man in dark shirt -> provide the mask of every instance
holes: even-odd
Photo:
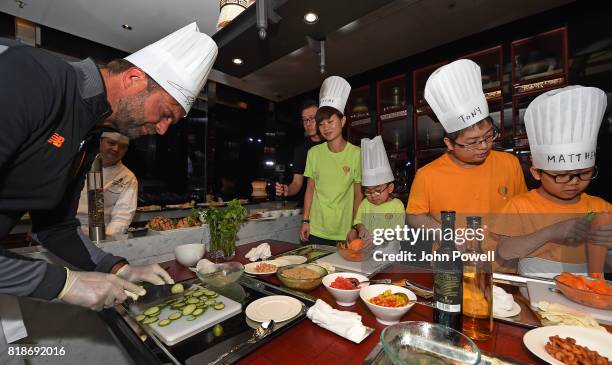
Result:
[[[303,144],[297,146],[294,151],[293,168],[293,176],[292,181],[289,185],[276,183],[275,187],[277,196],[296,196],[302,203],[306,185],[304,182],[304,173],[308,151],[310,148],[322,142],[321,136],[318,133],[315,117],[318,107],[318,103],[313,100],[307,100],[303,102],[301,110],[301,117],[306,137]]]
[[[147,134],[164,134],[170,126],[185,116],[203,85],[217,54],[217,48],[212,39],[198,31],[195,22],[122,60],[116,60],[100,68],[90,59],[69,63],[41,49],[30,47],[8,39],[0,39],[0,178],[0,238],[5,237],[24,213],[30,212],[33,238],[54,254],[71,265],[71,269],[39,260],[35,260],[0,249],[0,294],[33,297],[48,300],[55,299],[96,310],[110,307],[125,300],[130,293],[144,295],[143,289],[134,284],[145,281],[155,284],[172,283],[170,276],[158,264],[139,266],[129,264],[126,259],[104,252],[83,235],[75,216],[86,173],[98,152],[100,135],[103,131],[114,130],[133,138]]]

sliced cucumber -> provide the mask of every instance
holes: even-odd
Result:
[[[195,292],[191,295],[193,296],[191,297],[198,298],[202,296],[205,295],[205,291],[203,290],[199,290]]]
[[[155,316],[153,317],[148,317],[142,321],[142,324],[152,324],[158,321],[159,319],[159,318]]]
[[[210,298],[214,298],[218,297],[218,293],[214,292],[213,291],[210,295],[206,295]]]
[[[168,319],[171,320],[176,320],[182,317],[182,312],[178,311],[180,312],[175,312],[169,315]]]
[[[222,310],[225,306],[225,304],[223,303],[219,303],[215,304],[213,308],[216,310]]]
[[[172,294],[176,294],[183,293],[184,292],[184,288],[182,284],[180,283],[175,283],[171,288],[171,292]]]
[[[194,310],[192,314],[194,316],[198,316],[202,315],[205,311],[205,309],[199,308],[198,308]]]
[[[165,305],[167,306],[172,304],[178,301],[178,298],[172,298],[174,299],[170,299],[164,302]]]
[[[192,316],[187,317],[186,320],[188,321],[192,321],[196,319],[197,317],[192,315]]]
[[[199,299],[195,298],[190,298],[185,302],[188,304],[197,304],[201,301]]]
[[[137,322],[141,322],[147,317],[143,314],[142,314],[137,316],[136,315],[135,319]]]
[[[181,302],[179,303],[175,303],[171,305],[171,308],[174,309],[178,309],[182,308],[186,306],[186,303],[185,302]]]
[[[196,308],[196,305],[194,304],[190,304],[185,307],[184,307],[182,311],[182,315],[185,316],[192,314]]]
[[[204,301],[205,304],[209,306],[213,305],[217,302],[213,299],[208,299]]]
[[[165,320],[161,320],[158,324],[158,326],[163,327],[169,325],[172,321],[168,319],[163,319]]]
[[[160,312],[160,308],[156,306],[154,306],[144,311],[146,312],[142,313],[146,316],[154,316]]]
[[[209,307],[204,303],[202,302],[198,304],[195,306],[198,308],[205,308]]]

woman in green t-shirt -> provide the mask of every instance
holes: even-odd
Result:
[[[337,241],[344,240],[347,232],[350,228],[358,207],[363,197],[361,190],[361,163],[360,148],[346,141],[342,135],[342,130],[346,122],[343,112],[350,90],[350,86],[346,80],[336,76],[331,76],[324,81],[320,93],[320,107],[316,114],[317,127],[326,142],[311,148],[308,153],[304,176],[309,177],[304,200],[303,219],[300,235],[301,241],[307,241],[311,244],[335,245]]]

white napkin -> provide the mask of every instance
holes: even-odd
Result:
[[[23,321],[18,298],[13,296],[5,295],[0,295],[0,336],[4,336],[8,344],[12,343],[28,336],[26,328]]]
[[[264,242],[256,247],[251,249],[245,256],[247,258],[252,262],[256,261],[261,259],[262,260],[269,258],[271,255],[270,245],[269,244]]]
[[[497,286],[493,286],[493,303],[494,311],[508,311],[512,309],[514,301],[512,294],[506,293],[502,288]]]
[[[218,271],[217,265],[207,259],[202,259],[200,260],[199,260],[196,266],[196,270],[200,273],[203,274],[207,274],[212,273]]]
[[[333,308],[321,299],[318,299],[315,304],[307,312],[307,316],[311,321],[320,326],[354,342],[358,342],[363,339],[367,330],[361,321],[361,316],[354,312],[340,311]]]

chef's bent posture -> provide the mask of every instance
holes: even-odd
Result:
[[[105,232],[108,239],[124,233],[130,224],[134,216],[137,205],[138,183],[136,176],[121,161],[127,151],[129,144],[129,138],[117,132],[105,132],[101,134],[100,145],[100,152],[103,168],[104,214]],[[87,187],[83,188],[79,202],[77,216],[82,226],[88,226],[88,208]]]
[[[100,136],[103,131],[115,130],[131,138],[147,134],[164,134],[170,126],[185,116],[203,86],[217,54],[217,47],[210,37],[199,32],[196,24],[192,23],[122,60],[116,60],[100,68],[90,59],[69,63],[45,51],[5,39],[0,39],[0,107],[2,114],[0,121],[0,238],[5,237],[25,212],[31,213],[33,238],[54,254],[71,265],[70,269],[49,263],[20,256],[5,250],[0,250],[0,291],[3,305],[16,296],[26,296],[47,300],[58,299],[67,303],[97,310],[122,302],[127,298],[124,290],[143,295],[143,289],[134,283],[145,281],[155,284],[171,283],[173,279],[158,265],[134,266],[124,259],[105,252],[93,245],[82,233],[75,215],[86,172],[97,153]],[[12,333],[0,335],[0,361],[7,352],[2,343],[16,339]],[[4,324],[10,321],[4,311],[0,315]]]

